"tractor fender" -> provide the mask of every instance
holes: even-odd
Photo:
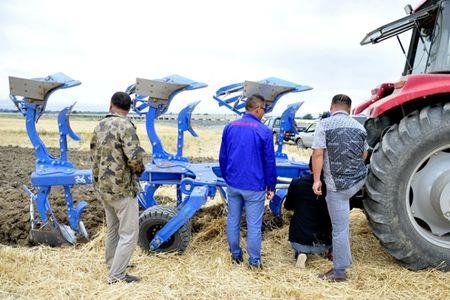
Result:
[[[412,101],[418,101],[422,98],[434,95],[450,93],[450,74],[417,74],[415,75],[409,75],[401,78],[398,82],[394,83],[394,88],[393,92],[384,98],[369,100],[372,104],[368,105],[367,101],[355,108],[354,113],[363,113],[367,115],[371,118],[375,118],[396,107]]]

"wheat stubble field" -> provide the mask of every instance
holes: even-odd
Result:
[[[130,272],[142,277],[142,283],[106,285],[106,269],[103,263],[103,214],[102,209],[89,186],[74,188],[74,198],[88,201],[89,207],[84,217],[93,238],[90,242],[73,247],[53,248],[42,246],[29,246],[27,240],[28,228],[28,199],[20,188],[22,183],[29,184],[29,175],[34,169],[34,156],[24,129],[24,120],[16,117],[1,117],[0,125],[0,298],[42,298],[63,299],[93,298],[108,299],[131,298],[181,298],[185,299],[214,298],[264,299],[268,298],[317,299],[341,298],[360,299],[441,299],[450,298],[450,274],[435,270],[412,272],[403,268],[387,255],[373,236],[362,211],[357,209],[351,213],[351,237],[354,265],[349,271],[350,279],[347,283],[340,284],[323,282],[316,275],[332,266],[328,261],[318,257],[311,258],[307,270],[300,270],[293,267],[294,259],[287,240],[288,226],[288,216],[285,216],[285,225],[280,228],[265,229],[263,239],[263,270],[248,270],[245,264],[237,266],[231,264],[225,236],[225,212],[223,203],[215,198],[193,218],[194,233],[190,244],[184,255],[148,255],[138,250],[131,261],[135,266]],[[221,127],[195,127],[200,136],[197,140],[189,136],[186,140],[186,155],[197,161],[216,161],[220,143]],[[80,143],[70,143],[71,151],[69,156],[78,168],[90,168],[88,151],[90,134],[97,122],[74,119],[71,126],[84,140]],[[43,139],[56,155],[58,140],[56,119],[41,119],[38,124]],[[157,128],[168,151],[175,151],[176,129],[173,125],[162,125]],[[173,189],[165,188],[159,191],[156,198],[162,203],[173,206],[175,197]],[[65,215],[61,191],[56,190],[50,198],[59,216]],[[306,160],[308,151],[299,151],[295,146],[288,146],[287,153],[297,160]],[[137,123],[138,133],[145,151],[150,150],[143,123]]]

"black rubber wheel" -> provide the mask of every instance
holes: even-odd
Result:
[[[297,138],[296,140],[296,144],[298,148],[302,149],[306,149],[306,148],[301,138]]]
[[[142,249],[149,251],[149,244],[153,239],[157,231],[158,231],[171,219],[177,214],[176,209],[160,205],[156,205],[149,208],[142,213],[140,217],[139,234],[139,244]],[[176,232],[175,232],[171,238],[160,246],[155,252],[176,252],[183,253],[188,246],[191,235],[191,222],[187,222]]]
[[[417,270],[429,267],[434,267],[450,271],[450,220],[436,209],[435,201],[442,201],[443,186],[450,181],[450,132],[450,103],[443,105],[426,107],[420,111],[416,111],[402,119],[399,124],[392,125],[383,136],[381,142],[376,145],[370,161],[370,169],[366,186],[368,196],[363,200],[365,211],[374,234],[389,253],[410,269]],[[440,189],[440,198],[431,193],[429,198],[417,197],[426,190],[423,185],[429,180],[432,189]],[[437,231],[434,224],[439,224],[441,231]],[[434,176],[438,179],[427,179]],[[420,203],[421,209],[416,208]]]

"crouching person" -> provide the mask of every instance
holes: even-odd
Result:
[[[297,179],[293,179],[289,187],[286,199],[284,203],[285,209],[293,211],[294,213],[290,221],[289,234],[289,240],[294,250],[296,261],[296,266],[304,269],[308,254],[321,254],[331,260],[331,248],[332,238],[331,234],[332,228],[325,198],[325,194],[318,196],[315,195],[312,189],[314,181],[313,175],[309,174]],[[311,158],[309,163],[309,167],[312,172]]]
[[[138,203],[136,196],[138,189],[138,178],[144,170],[143,157],[144,150],[141,148],[135,127],[127,117],[131,104],[130,96],[122,92],[117,92],[112,96],[109,114],[99,122],[94,131],[90,145],[93,168],[93,184],[98,197],[104,206],[106,219],[105,258],[109,271],[109,283],[114,283],[119,281],[128,282],[140,281],[138,277],[126,274],[126,270],[137,243],[139,226],[139,216]]]

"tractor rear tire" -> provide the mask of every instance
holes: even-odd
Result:
[[[157,205],[147,209],[140,215],[139,230],[139,244],[141,248],[147,251],[150,251],[149,246],[155,235],[163,226],[177,214],[177,209],[165,206]],[[176,252],[181,253],[185,251],[189,243],[191,235],[191,222],[188,222],[181,227],[178,231],[173,234],[171,238],[160,246],[155,252],[163,253]]]
[[[417,216],[413,203],[417,201],[429,206],[436,201],[436,197],[431,197],[418,199],[413,188],[422,191],[422,187],[425,181],[420,172],[428,168],[427,172],[432,176],[442,176],[432,174],[438,172],[437,167],[442,174],[450,174],[450,167],[446,167],[447,155],[450,151],[450,103],[443,105],[429,106],[414,112],[402,119],[399,124],[392,125],[383,136],[381,141],[376,145],[370,161],[370,170],[367,180],[366,188],[368,195],[363,201],[366,214],[374,234],[389,253],[412,271],[429,267],[450,270],[450,234],[441,235],[434,233],[428,224]],[[450,224],[443,216],[436,213],[434,219],[442,217],[442,223],[445,231],[450,231]],[[427,166],[435,157],[442,157],[442,160]],[[438,181],[436,180],[430,185],[434,188]],[[431,206],[428,212],[433,211]]]

